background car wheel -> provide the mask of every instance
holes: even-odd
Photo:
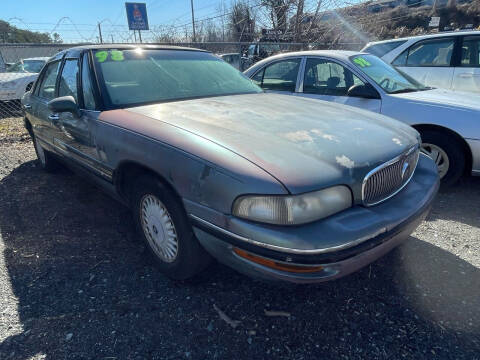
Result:
[[[186,214],[178,199],[159,180],[152,176],[144,176],[137,181],[133,190],[133,204],[134,218],[138,231],[162,273],[175,280],[184,280],[195,276],[207,267],[211,261],[211,257],[203,248],[196,239]]]
[[[37,137],[33,136],[33,141],[36,154],[41,167],[46,171],[48,172],[52,172],[58,169],[59,165],[58,161],[47,151],[44,149],[38,140]]]
[[[421,131],[422,143],[422,152],[431,157],[435,162],[438,168],[442,184],[448,186],[452,185],[457,182],[464,172],[465,168],[465,156],[461,144],[454,138],[450,135],[437,131]]]

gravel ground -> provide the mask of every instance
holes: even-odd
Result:
[[[276,286],[252,280],[216,263],[194,281],[179,283],[163,278],[146,255],[146,250],[135,236],[129,212],[79,177],[65,170],[53,175],[42,172],[37,165],[32,145],[17,119],[0,119],[0,359],[269,359],[480,359],[480,178],[466,178],[459,186],[439,194],[431,214],[406,243],[372,265],[343,279],[315,286]],[[238,323],[235,328],[223,319],[216,308]],[[266,311],[284,311],[278,316],[267,316]]]

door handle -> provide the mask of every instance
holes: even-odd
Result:
[[[50,114],[48,117],[49,121],[50,119],[54,125],[58,125],[59,119],[59,115],[57,114]]]
[[[473,78],[471,77],[476,76],[472,73],[462,73],[458,75],[462,78]]]
[[[24,104],[23,106],[25,107],[23,108],[27,110],[32,108],[33,107],[29,104]]]

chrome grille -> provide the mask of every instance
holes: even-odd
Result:
[[[369,206],[377,204],[389,198],[398,192],[408,183],[412,176],[417,165],[419,153],[419,147],[416,145],[403,154],[380,166],[368,173],[363,182],[362,189],[362,198],[365,205]]]

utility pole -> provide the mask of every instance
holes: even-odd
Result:
[[[141,32],[141,30],[138,30],[139,38],[140,43],[142,43]]]
[[[112,45],[114,42],[113,33],[112,35],[111,33],[111,39]]]
[[[195,26],[194,11],[193,0],[191,0],[191,7],[192,19],[193,35],[193,39],[192,39],[194,43],[196,41]]]
[[[98,25],[99,35],[100,43],[103,43],[103,40],[101,30],[101,24],[99,21]]]

